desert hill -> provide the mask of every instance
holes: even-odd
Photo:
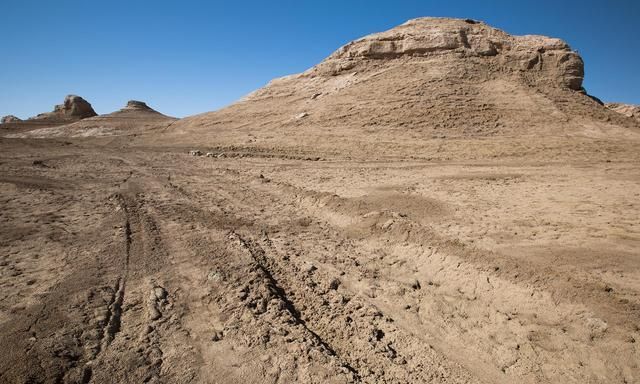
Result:
[[[122,109],[109,114],[95,116],[65,125],[33,130],[26,133],[9,136],[10,137],[30,137],[35,138],[58,137],[83,137],[102,136],[125,135],[137,134],[160,128],[164,128],[178,119],[163,114],[151,108],[143,102],[134,100],[130,100]]]
[[[539,153],[543,157],[560,155],[566,152],[566,137],[571,136],[587,153],[602,146],[598,140],[638,139],[638,124],[602,106],[582,88],[584,71],[582,58],[560,39],[538,36],[513,36],[478,21],[458,19],[419,18],[385,32],[373,34],[347,44],[317,65],[303,73],[277,79],[238,102],[224,109],[183,119],[172,126],[168,132],[171,142],[200,143],[212,145],[262,149],[291,148],[304,152],[359,155],[394,155],[413,152],[417,156],[438,157],[437,152],[447,152],[449,156],[468,156],[489,157],[513,155],[506,148],[497,149],[495,144],[507,138],[518,150]]]

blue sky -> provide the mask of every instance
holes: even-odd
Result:
[[[91,102],[98,113],[107,113],[119,109],[130,99],[142,100],[164,113],[180,117],[217,109],[232,102],[276,77],[303,71],[317,63],[343,44],[367,34],[391,28],[409,19],[424,16],[442,16],[479,19],[513,34],[540,34],[563,38],[584,57],[586,65],[585,86],[590,93],[606,101],[618,101],[640,104],[640,0],[583,1],[443,1],[411,0],[379,1],[342,0],[306,1],[135,1],[1,0],[0,45],[3,52],[0,62],[0,115],[13,114],[23,118],[50,110],[69,93],[81,95]]]

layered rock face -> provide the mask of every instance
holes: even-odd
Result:
[[[391,30],[367,36],[343,46],[316,68],[321,72],[336,74],[355,68],[364,60],[380,60],[398,58],[403,56],[416,57],[427,57],[439,54],[455,54],[462,58],[467,57],[495,57],[497,62],[502,68],[515,71],[535,73],[546,81],[552,81],[558,85],[574,90],[581,90],[584,76],[584,66],[582,58],[560,39],[534,35],[520,36],[513,36],[480,22],[468,19],[464,20],[432,18],[419,18],[408,22]]]

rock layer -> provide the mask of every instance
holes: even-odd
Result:
[[[563,41],[559,39],[536,35],[514,36],[480,22],[468,19],[422,18],[411,20],[400,26],[385,32],[373,34],[345,45],[324,61],[317,69],[334,74],[355,68],[361,61],[399,58],[403,56],[418,57],[426,57],[438,54],[454,54],[464,57],[496,57],[498,62],[503,69],[533,73],[550,80],[561,86],[574,90],[581,90],[584,76],[584,66],[582,58]]]

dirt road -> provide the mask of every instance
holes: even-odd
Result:
[[[640,293],[640,168],[636,161],[557,163],[510,161],[487,163],[400,159],[376,161],[296,159],[265,153],[245,153],[246,157],[191,157],[184,148],[136,148],[79,141],[0,139],[0,343],[5,349],[0,364],[0,382],[136,383],[145,382],[244,383],[337,382],[394,383],[415,382],[450,383],[631,383],[639,380]]]

